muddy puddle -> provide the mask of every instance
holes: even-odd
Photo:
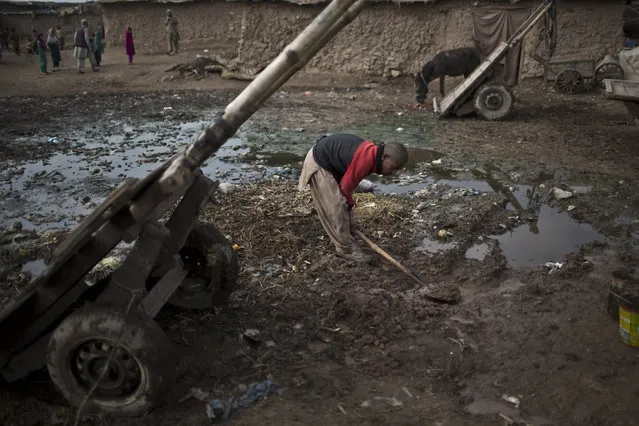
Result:
[[[42,229],[75,226],[83,216],[88,215],[105,196],[125,178],[142,178],[182,149],[211,122],[212,119],[185,123],[148,123],[135,127],[123,124],[102,138],[88,130],[67,136],[66,148],[45,159],[15,165],[2,173],[0,181],[0,196],[1,222],[7,225],[15,221],[21,221],[24,229]],[[201,168],[210,177],[225,182],[238,183],[277,174],[294,177],[298,164],[303,158],[301,153],[263,150],[263,144],[247,142],[248,131],[241,129]],[[60,143],[66,137],[60,136],[55,143]]]
[[[78,129],[51,138],[46,135],[31,136],[23,141],[15,140],[17,144],[45,143],[59,145],[60,149],[50,157],[36,161],[15,164],[0,173],[0,222],[7,226],[19,220],[25,230],[71,227],[75,226],[99,204],[110,191],[126,178],[142,178],[185,147],[215,119],[213,114],[196,121],[182,122],[170,117],[160,120],[134,125],[125,121],[112,120]],[[273,123],[254,121],[245,124],[202,168],[206,175],[221,182],[240,183],[274,175],[297,179],[302,160],[318,135],[306,132],[304,128],[289,129]],[[364,132],[363,137],[391,135],[409,145],[424,143],[423,133],[415,126],[405,132],[397,132],[395,126],[402,125],[392,122],[366,126],[366,131],[359,129],[334,129],[340,132]],[[413,147],[411,151],[411,161],[405,174],[411,175],[419,164],[428,163],[441,158],[444,154],[429,150]],[[391,181],[378,183],[378,189],[385,193],[393,191],[397,184]]]
[[[195,121],[181,122],[168,116],[164,121],[151,121],[136,125],[114,120],[57,136],[54,142],[40,142],[60,144],[60,150],[48,158],[32,162],[15,164],[0,173],[0,222],[7,226],[16,221],[22,222],[24,230],[74,227],[100,203],[105,196],[125,178],[142,178],[176,153],[180,151],[214,120],[214,114]],[[463,189],[463,195],[474,196],[494,191],[509,195],[509,203],[505,206],[515,214],[520,210],[536,206],[539,218],[502,235],[486,236],[497,241],[511,267],[526,266],[556,261],[585,243],[603,240],[590,225],[574,222],[569,215],[545,205],[537,206],[531,194],[536,187],[532,185],[507,186],[483,173],[447,166],[446,154],[431,149],[426,130],[412,123],[404,123],[403,117],[395,117],[389,122],[368,124],[364,126],[333,130],[358,134],[363,137],[399,141],[408,145],[410,161],[398,176],[387,178],[371,176],[375,193],[409,195],[434,184]],[[254,121],[245,124],[202,168],[206,175],[222,182],[240,183],[275,175],[293,179],[297,178],[303,158],[318,136],[301,129],[282,128],[273,123]],[[455,248],[455,243],[443,243],[426,239],[417,250],[431,254]],[[493,249],[481,244],[466,251],[466,258],[482,261]],[[573,192],[587,192],[589,187],[574,186]]]
[[[24,264],[21,269],[21,272],[28,272],[35,276],[42,274],[45,270],[47,266],[42,258],[36,260],[30,261]]]

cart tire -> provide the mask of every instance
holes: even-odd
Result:
[[[514,97],[512,93],[508,88],[501,84],[491,83],[487,83],[480,87],[476,92],[474,98],[474,107],[476,112],[485,119],[491,121],[500,120],[509,116],[512,112],[514,104]]]
[[[228,240],[211,224],[200,224],[190,233],[184,246],[180,251],[183,261],[190,272],[169,300],[169,304],[179,308],[205,310],[227,302],[236,285],[239,274],[239,264],[237,254]]]
[[[555,81],[555,88],[557,92],[567,94],[573,94],[584,89],[584,79],[581,73],[577,70],[567,69],[559,73]]]
[[[81,407],[88,393],[102,373],[102,369],[114,349],[109,370],[102,379],[83,408],[89,412],[101,410],[116,416],[138,416],[150,411],[161,399],[167,386],[173,381],[176,371],[172,344],[162,329],[151,319],[139,316],[134,310],[127,315],[105,307],[93,307],[74,312],[63,320],[52,334],[47,351],[47,369],[53,382],[67,400],[77,407]]]
[[[609,62],[599,66],[595,72],[595,78],[597,83],[597,87],[604,88],[603,79],[614,79],[623,80],[624,76],[623,69],[615,63]]]

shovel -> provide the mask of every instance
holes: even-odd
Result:
[[[371,247],[376,252],[382,256],[409,277],[417,284],[428,291],[424,294],[428,299],[439,303],[454,304],[459,303],[459,297],[445,298],[433,295],[433,287],[424,282],[421,276],[407,268],[367,237],[363,232],[356,230],[355,233]]]

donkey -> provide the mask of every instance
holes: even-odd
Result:
[[[424,65],[421,72],[413,75],[416,97],[416,101],[421,104],[425,101],[428,91],[428,83],[438,78],[440,83],[440,94],[444,96],[444,90],[445,76],[457,76],[462,75],[466,78],[478,67],[481,61],[479,51],[473,47],[464,47],[441,52],[435,55],[433,59]]]

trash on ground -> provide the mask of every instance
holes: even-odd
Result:
[[[444,229],[440,229],[442,230],[439,230],[438,235],[440,238],[444,238],[448,236],[452,236],[453,234],[451,232]]]
[[[506,394],[502,394],[501,397],[503,400],[515,406],[515,408],[518,408],[520,404],[520,398],[519,398],[515,396],[511,396]]]
[[[556,272],[563,267],[563,263],[557,262],[546,262],[544,266],[550,268],[549,274],[552,274]]]
[[[566,191],[556,187],[551,188],[551,192],[554,198],[559,199],[566,199],[572,197],[573,193],[569,191]]]
[[[359,184],[357,188],[358,191],[365,192],[371,192],[375,189],[375,184],[369,180],[363,179]]]
[[[106,257],[101,262],[100,260],[99,265],[106,268],[117,269],[120,265],[120,259],[116,257]]]
[[[236,191],[237,188],[235,184],[229,183],[220,183],[218,187],[218,191],[223,194],[227,195],[231,194]]]
[[[245,408],[260,400],[265,399],[270,394],[282,392],[277,386],[273,384],[271,380],[267,380],[254,386],[250,389],[242,396],[238,398],[234,396],[226,400],[220,399],[211,400],[207,405],[207,415],[210,420],[223,419],[228,419],[234,409]]]
[[[434,160],[430,163],[434,165],[438,165],[442,164],[442,159],[440,158],[441,159]]]
[[[305,92],[304,91],[304,95],[309,96],[313,95],[313,92],[309,90]]]
[[[573,205],[569,205],[567,208],[568,211],[571,211],[575,209],[577,207]]]
[[[405,130],[403,129],[405,128],[399,127],[395,130],[398,132],[402,132]]]
[[[260,335],[260,331],[257,329],[247,329],[242,333],[242,337],[247,340],[253,343],[259,343],[261,340]]]
[[[209,392],[197,387],[193,387],[195,388],[190,388],[188,392],[181,398],[179,402],[183,402],[193,397],[193,398],[197,399],[201,401],[205,401],[210,397],[210,393]]]
[[[390,398],[384,397],[374,397],[373,399],[387,402],[389,404],[394,407],[399,407],[403,406],[403,404],[400,400],[395,397]]]

